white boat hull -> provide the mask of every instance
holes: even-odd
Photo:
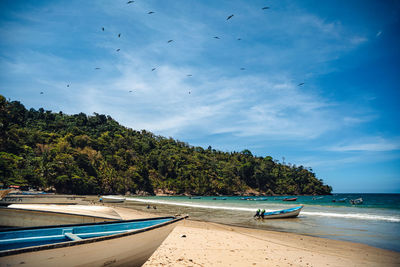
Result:
[[[51,267],[90,266],[142,266],[171,232],[175,226],[176,222],[169,224],[152,229],[146,230],[139,230],[137,233],[116,238],[64,247],[58,247],[59,244],[54,245],[55,248],[48,249],[0,257],[0,266],[21,266],[21,261],[26,266],[39,266],[43,267],[47,266]]]
[[[272,219],[289,218],[293,218],[298,216],[302,208],[299,208],[299,209],[289,212],[282,213],[278,214],[265,215],[263,219]],[[262,219],[261,217],[260,219]]]

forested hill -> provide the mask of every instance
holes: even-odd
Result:
[[[8,101],[0,94],[0,182],[5,187],[11,185],[26,185],[43,188],[55,188],[58,193],[89,194],[103,194],[146,193],[151,194],[164,192],[177,194],[210,195],[222,194],[227,195],[252,193],[281,194],[329,194],[332,189],[321,180],[317,179],[312,171],[301,166],[279,164],[270,157],[254,157],[249,150],[227,153],[210,148],[194,147],[180,141],[155,135],[144,130],[139,132],[122,126],[109,116],[97,114],[90,116],[83,114],[69,115],[42,110],[27,109],[18,101]]]

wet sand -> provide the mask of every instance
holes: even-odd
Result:
[[[144,267],[157,266],[308,266],[400,266],[400,253],[381,249],[362,244],[294,234],[230,226],[216,223],[197,221],[187,219],[179,224],[145,264]],[[116,211],[125,219],[154,217],[154,214],[148,213],[127,208],[115,207]]]

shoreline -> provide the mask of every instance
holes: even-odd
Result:
[[[167,238],[143,266],[147,267],[156,266],[290,266],[400,266],[400,252],[382,249],[359,243],[350,242],[293,233],[250,228],[197,220],[193,220],[189,218],[178,224]],[[130,208],[107,204],[112,207],[125,219],[133,218],[154,217],[161,215]]]

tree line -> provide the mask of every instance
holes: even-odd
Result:
[[[232,195],[253,193],[260,194],[329,194],[333,188],[324,184],[322,179],[317,179],[311,168],[280,163],[269,156],[263,157],[254,156],[249,150],[238,152],[224,152],[211,148],[196,147],[175,139],[162,137],[145,130],[137,131],[123,126],[109,116],[95,113],[91,116],[81,113],[73,115],[68,115],[61,112],[55,113],[41,108],[37,110],[32,108],[28,110],[19,101],[9,101],[0,94],[0,182],[4,188],[10,185],[21,185],[39,188],[53,188],[59,193],[84,194],[151,194],[163,192],[175,194],[206,195]]]

